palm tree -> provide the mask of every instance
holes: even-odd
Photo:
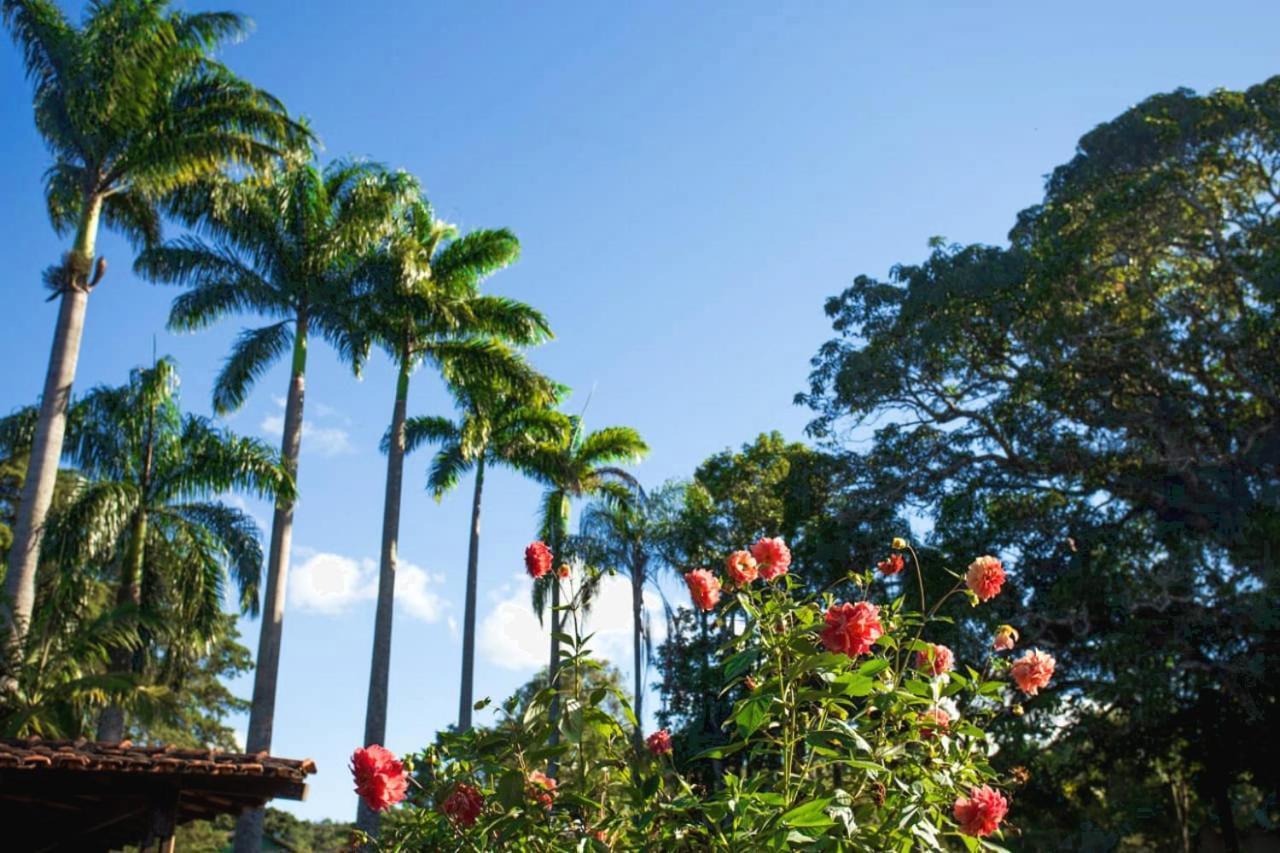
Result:
[[[650,579],[650,564],[658,554],[655,541],[657,522],[649,506],[649,497],[637,483],[629,494],[610,494],[589,504],[583,512],[573,547],[590,565],[622,574],[630,578],[632,589],[634,672],[634,709],[637,725],[634,734],[637,749],[643,746],[643,704],[644,690],[643,667],[652,652],[643,599],[645,586]]]
[[[72,405],[69,414],[67,457],[82,478],[65,499],[48,537],[49,557],[71,567],[110,566],[115,570],[115,605],[121,612],[146,614],[164,633],[207,641],[221,630],[225,579],[229,567],[239,589],[241,612],[256,613],[262,556],[257,527],[246,513],[216,499],[227,491],[247,491],[260,496],[292,496],[292,481],[276,454],[260,442],[215,429],[206,418],[181,413],[175,391],[178,379],[172,362],[162,358],[152,368],[135,370],[125,386],[96,388]],[[137,673],[145,644],[116,641],[109,646],[109,670],[115,674]],[[118,742],[124,735],[124,707],[114,702],[102,710],[97,739]],[[34,409],[11,416],[21,424],[33,421]],[[0,435],[12,436],[19,432],[0,424]]]
[[[517,239],[507,230],[480,230],[458,238],[455,228],[437,219],[429,203],[419,194],[404,200],[397,211],[392,233],[380,250],[367,260],[362,273],[372,284],[371,298],[365,303],[362,318],[365,330],[388,354],[399,371],[387,443],[388,459],[377,601],[364,744],[382,743],[385,737],[394,594],[409,385],[414,368],[424,363],[432,365],[450,385],[464,387],[500,379],[527,393],[524,381],[540,380],[509,347],[535,344],[551,337],[548,325],[538,312],[518,301],[479,294],[482,279],[513,262],[520,251]],[[377,815],[360,803],[357,825],[371,835],[377,833]],[[394,188],[398,193],[413,184],[402,175]]]
[[[541,535],[557,558],[561,557],[569,542],[568,525],[571,500],[612,493],[621,499],[637,484],[636,478],[616,465],[637,461],[648,451],[647,446],[635,430],[627,427],[609,427],[590,433],[585,432],[580,418],[570,418],[570,427],[554,441],[541,443],[521,459],[521,466],[545,486],[541,514]],[[554,571],[533,583],[533,607],[541,619],[550,597],[551,628],[549,672],[549,682],[558,689],[558,675],[560,652],[560,587],[558,573]],[[559,742],[559,696],[557,691],[550,708],[553,746]],[[549,773],[554,776],[555,763],[553,759]]]
[[[277,99],[237,78],[211,56],[220,44],[245,35],[249,21],[233,13],[187,13],[172,11],[164,0],[101,0],[88,5],[80,27],[72,24],[52,0],[0,0],[0,15],[23,54],[26,71],[33,84],[36,125],[54,158],[46,176],[46,201],[52,224],[60,235],[74,234],[71,250],[44,277],[60,307],[5,584],[5,600],[0,600],[0,623],[10,640],[20,640],[32,610],[41,542],[62,451],[66,419],[89,293],[102,280],[106,259],[93,260],[100,223],[117,230],[138,246],[159,240],[162,201],[175,190],[217,172],[228,164],[263,165],[310,136],[302,126],[289,120]]]
[[[428,478],[428,489],[437,501],[456,486],[464,474],[475,471],[470,529],[464,615],[458,729],[463,732],[470,730],[473,706],[475,638],[481,509],[486,467],[491,464],[503,466],[522,472],[521,459],[539,442],[553,442],[558,434],[568,428],[568,418],[548,407],[559,398],[559,389],[552,389],[548,383],[547,394],[529,394],[522,396],[508,386],[492,384],[463,389],[458,394],[461,416],[456,422],[440,416],[410,417],[405,426],[406,453],[426,443],[441,444],[433,459]]]
[[[310,334],[319,333],[358,374],[369,349],[369,339],[359,331],[354,316],[361,295],[355,284],[356,262],[385,234],[388,208],[383,170],[370,164],[335,162],[322,171],[309,163],[293,160],[279,169],[245,182],[213,181],[185,191],[174,205],[198,233],[143,252],[136,263],[138,272],[154,281],[184,285],[189,289],[174,300],[169,322],[170,329],[195,331],[235,312],[255,312],[273,319],[271,324],[242,332],[216,381],[212,403],[220,414],[242,405],[257,379],[287,352],[293,353],[284,416],[281,456],[296,483],[302,432],[306,361]],[[268,557],[268,571],[246,748],[250,752],[270,750],[284,612],[284,588],[292,537],[294,500],[286,498],[276,501]],[[237,851],[256,851],[261,844],[262,810],[242,815],[237,831]]]

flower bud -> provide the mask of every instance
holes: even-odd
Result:
[[[992,646],[996,651],[1013,649],[1019,638],[1019,634],[1017,630],[1010,625],[1004,624],[998,627],[994,635]]]
[[[908,547],[908,543],[902,537],[896,537],[892,540],[891,547],[895,550],[904,550]]]

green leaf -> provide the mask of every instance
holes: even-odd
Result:
[[[755,659],[756,653],[754,649],[748,649],[733,655],[727,659],[724,665],[724,680],[730,681],[749,670]]]
[[[501,777],[496,793],[499,802],[507,809],[515,808],[523,804],[524,794],[524,776],[517,771],[509,771]]]
[[[856,672],[858,675],[870,677],[876,675],[889,667],[890,663],[887,659],[881,658],[875,658],[861,665]]]
[[[831,802],[833,798],[828,797],[812,800],[790,809],[781,816],[780,820],[784,825],[794,827],[817,827],[833,825],[834,821],[824,810]]]
[[[767,711],[768,699],[763,697],[754,697],[744,701],[733,715],[732,720],[736,723],[743,738],[748,738],[757,731],[767,718]]]

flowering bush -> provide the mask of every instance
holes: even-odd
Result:
[[[1002,832],[1016,778],[1002,781],[988,763],[992,746],[982,727],[998,714],[1021,712],[1007,678],[1030,697],[1053,677],[1053,658],[1032,650],[1011,664],[999,654],[1015,644],[1017,631],[1002,625],[983,661],[965,662],[927,636],[949,600],[968,597],[974,606],[999,594],[1006,573],[994,557],[978,558],[939,601],[926,602],[918,563],[908,544],[896,539],[893,548],[910,552],[920,592],[919,610],[911,608],[906,595],[872,604],[878,572],[850,573],[846,588],[859,590],[857,601],[838,600],[829,589],[807,595],[790,569],[791,553],[781,539],[764,539],[726,559],[724,580],[704,568],[685,573],[693,604],[735,627],[718,663],[724,690],[738,697],[725,724],[729,742],[697,755],[680,755],[668,730],[652,731],[640,746],[627,698],[610,684],[587,689],[584,674],[598,668],[576,623],[585,585],[565,584],[566,617],[559,691],[544,688],[521,708],[514,697],[502,705],[496,728],[442,734],[437,744],[406,760],[415,775],[407,806],[390,811],[377,847],[386,850],[682,850],[801,849],[828,850],[1001,849],[987,839]],[[707,787],[692,784],[678,768],[701,762],[740,767]],[[560,696],[559,741],[552,740],[551,702]],[[623,720],[605,711],[606,700],[621,708]],[[551,555],[538,554],[538,565],[551,565]]]

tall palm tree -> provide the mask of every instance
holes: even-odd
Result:
[[[177,377],[173,362],[162,358],[152,368],[135,370],[126,386],[95,388],[70,407],[67,456],[82,478],[66,499],[49,534],[50,556],[68,566],[112,566],[117,609],[152,615],[163,631],[209,639],[221,629],[225,578],[229,567],[239,589],[241,612],[256,613],[262,556],[257,527],[247,514],[216,499],[227,491],[246,491],[262,497],[292,496],[292,481],[277,455],[262,443],[214,428],[206,418],[181,413],[176,394]],[[135,643],[115,642],[110,646],[109,670],[118,674],[136,673],[144,648]],[[98,740],[117,741],[124,737],[124,708],[116,702],[104,708],[98,724]],[[33,410],[11,416],[20,422],[31,422]],[[16,432],[0,424],[0,435],[11,436]]]
[[[518,301],[479,294],[479,284],[488,276],[517,259],[519,241],[507,230],[479,230],[458,238],[456,228],[437,219],[429,203],[419,193],[398,206],[392,232],[380,250],[367,261],[363,272],[373,286],[362,315],[363,327],[388,354],[398,373],[387,445],[388,457],[377,602],[364,740],[365,744],[382,743],[385,738],[395,580],[405,445],[408,394],[412,372],[423,363],[433,366],[449,384],[462,387],[498,379],[511,383],[537,378],[510,347],[536,344],[550,337],[550,329],[540,313]],[[378,815],[359,803],[358,826],[371,835],[377,833]],[[411,184],[404,179],[394,187],[398,193]]]
[[[463,642],[458,722],[459,731],[470,731],[473,706],[475,639],[481,511],[482,496],[487,465],[499,465],[524,473],[521,461],[538,443],[555,441],[557,435],[568,428],[568,419],[549,407],[561,395],[548,381],[545,392],[521,395],[504,383],[459,389],[458,398],[462,416],[456,421],[438,416],[410,417],[405,426],[406,453],[428,442],[441,444],[432,461],[427,486],[437,501],[456,486],[463,475],[475,470],[471,516],[463,627]]]
[[[263,165],[310,136],[302,126],[289,120],[277,99],[237,78],[211,56],[221,44],[245,35],[249,21],[233,13],[185,13],[171,10],[165,0],[101,0],[88,5],[80,27],[72,24],[52,0],[0,0],[0,15],[22,53],[27,73],[33,84],[35,121],[54,159],[46,175],[46,201],[52,223],[58,234],[74,236],[70,251],[44,277],[60,305],[32,449],[0,610],[0,624],[10,640],[20,640],[33,605],[39,551],[63,446],[66,412],[75,373],[89,293],[102,280],[106,259],[94,257],[100,223],[117,230],[138,246],[159,240],[162,201],[174,190],[217,172],[228,164]]]
[[[555,441],[541,443],[521,459],[521,463],[544,488],[541,515],[541,535],[557,558],[561,557],[569,541],[568,526],[571,500],[612,493],[624,500],[628,491],[637,485],[635,478],[617,465],[637,462],[649,449],[635,430],[628,427],[608,427],[587,434],[579,417],[573,417],[568,428]],[[558,690],[558,676],[560,653],[560,586],[557,572],[551,572],[533,584],[533,607],[541,619],[549,601],[551,620],[549,683]],[[550,708],[553,746],[559,742],[559,696],[557,691]],[[550,774],[554,775],[555,764],[553,759]]]
[[[650,636],[644,609],[644,590],[651,577],[651,565],[659,553],[656,547],[656,521],[650,508],[648,495],[637,483],[629,493],[610,494],[589,504],[584,510],[579,522],[579,533],[572,546],[591,565],[623,574],[630,579],[632,590],[634,690],[634,710],[637,721],[634,738],[638,749],[643,745],[643,731],[644,665],[651,653]]]
[[[169,321],[171,330],[199,330],[232,313],[252,312],[272,318],[271,324],[242,332],[215,383],[212,403],[220,414],[240,407],[258,378],[289,351],[292,365],[286,397],[281,456],[296,483],[302,432],[306,363],[309,338],[315,332],[329,342],[358,375],[369,350],[369,339],[359,330],[354,316],[361,294],[355,283],[358,260],[385,235],[388,209],[383,169],[366,163],[336,162],[322,171],[310,163],[292,160],[281,168],[243,182],[214,181],[185,190],[174,206],[198,232],[143,252],[135,265],[139,273],[157,282],[185,285],[189,289],[174,300]],[[268,570],[246,747],[251,752],[270,750],[284,615],[284,586],[292,538],[294,501],[284,497],[276,502],[268,556]],[[237,830],[236,850],[256,851],[261,844],[262,810],[242,815]]]

